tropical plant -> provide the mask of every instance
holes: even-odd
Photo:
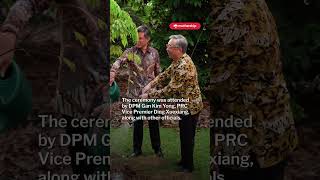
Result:
[[[204,70],[204,72],[208,71],[207,63],[210,61],[207,55],[207,43],[210,38],[207,30],[205,27],[209,22],[208,16],[210,9],[209,10],[208,0],[182,0],[174,1],[152,0],[148,1],[140,0],[118,0],[119,5],[129,13],[135,23],[140,25],[144,24],[150,27],[151,32],[152,46],[156,48],[159,52],[162,69],[164,69],[170,65],[171,61],[167,55],[165,44],[167,43],[170,35],[177,34],[182,34],[187,38],[189,46],[187,52],[191,56],[198,68]],[[174,31],[169,28],[169,24],[174,21],[197,22],[202,24],[201,30],[197,31]],[[208,78],[208,73],[201,73],[199,79],[203,88]]]
[[[128,38],[132,39],[132,43],[137,41],[138,34],[137,36],[136,26],[129,14],[125,11],[121,9],[119,5],[114,0],[110,0],[110,22],[111,26],[110,31],[110,40],[112,44],[111,43],[110,52],[111,56],[120,56],[123,52],[122,48],[127,46],[129,41]]]

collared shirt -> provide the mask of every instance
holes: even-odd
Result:
[[[129,98],[137,98],[141,94],[142,88],[148,84],[152,80],[160,73],[160,60],[159,55],[157,50],[149,46],[144,54],[141,49],[135,46],[125,50],[121,57],[120,57],[114,62],[110,71],[116,73],[117,73],[120,67],[125,64],[128,64],[129,71],[129,75],[127,91],[126,96]],[[131,55],[134,54],[140,57],[140,62],[130,58],[134,56]]]
[[[104,103],[108,102],[108,96],[102,97],[102,92],[96,89],[102,84],[108,84],[107,80],[108,73],[105,50],[103,49],[107,42],[107,36],[103,36],[99,30],[95,18],[88,14],[84,14],[82,10],[86,10],[85,3],[79,0],[56,1],[59,5],[63,22],[62,25],[62,37],[64,46],[63,63],[61,64],[60,81],[58,85],[59,92],[56,98],[58,112],[65,115],[74,116],[83,116],[84,114],[88,114],[96,107]],[[1,31],[9,31],[17,33],[21,32],[31,17],[42,12],[47,9],[54,0],[18,0],[11,8],[5,21],[1,27]],[[87,45],[83,46],[75,37],[75,32],[81,33],[87,40]]]
[[[185,53],[178,61],[173,61],[171,65],[162,73],[154,79],[151,83],[151,87],[164,87],[156,91],[155,89],[149,93],[149,98],[163,98],[161,99],[170,98],[180,98],[189,99],[189,102],[187,103],[188,109],[192,115],[199,113],[202,110],[203,106],[200,88],[199,89],[197,70],[191,58]],[[166,83],[168,79],[170,81],[167,85]]]
[[[260,167],[264,168],[272,166],[286,159],[289,153],[293,151],[296,147],[298,138],[290,105],[290,97],[282,71],[282,66],[280,56],[279,40],[277,32],[276,24],[264,0],[233,1],[225,0],[212,0],[212,5],[214,14],[212,14],[213,22],[211,33],[211,41],[209,42],[210,56],[213,62],[211,67],[210,84],[206,93],[211,105],[213,120],[224,119],[243,120],[250,120],[252,123],[251,127],[245,127],[235,128],[214,126],[211,130],[213,136],[221,133],[238,135],[243,134],[247,136],[246,141],[248,144],[244,146],[228,144],[228,142],[211,142],[211,156],[218,156],[220,152],[224,156],[241,156],[254,155]]]

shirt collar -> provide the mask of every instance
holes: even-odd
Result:
[[[173,60],[173,64],[180,64],[183,59],[184,59],[188,56],[185,52],[179,59],[180,60],[174,61]]]
[[[147,47],[146,53],[150,53],[151,52],[151,48],[149,44]],[[135,46],[134,46],[136,50],[137,51],[141,51],[139,52],[143,53],[141,49]]]

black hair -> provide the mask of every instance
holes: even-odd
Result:
[[[138,27],[137,30],[138,34],[139,32],[143,32],[145,37],[148,38],[150,38],[150,31],[148,27],[144,25],[142,25]]]

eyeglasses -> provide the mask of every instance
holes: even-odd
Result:
[[[169,48],[178,48],[180,47],[176,46],[170,44],[166,44],[166,47]]]

